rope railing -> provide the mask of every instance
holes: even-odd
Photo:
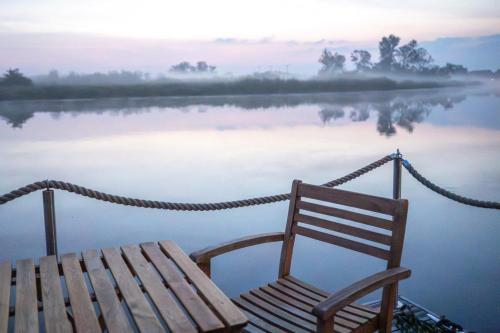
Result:
[[[210,203],[186,203],[159,201],[139,199],[105,193],[70,183],[56,180],[47,180],[33,183],[17,189],[0,196],[0,205],[16,199],[20,197],[39,190],[50,189],[56,189],[70,192],[91,198],[116,204],[146,208],[150,208],[181,211],[205,211],[222,210],[266,204],[288,200],[291,194],[287,193],[230,201]],[[402,164],[409,173],[418,181],[431,190],[452,200],[468,205],[478,207],[496,209],[500,209],[500,203],[498,202],[476,200],[458,195],[447,190],[433,183],[424,177],[418,172],[414,168],[407,160],[402,159]],[[322,186],[333,187],[339,186],[371,171],[395,159],[401,159],[400,153],[388,155],[353,172],[343,177],[333,180],[322,185]]]
[[[122,205],[139,207],[183,211],[205,211],[230,209],[285,201],[290,198],[290,194],[288,193],[239,200],[213,203],[181,203],[138,199],[109,194],[66,182],[51,180],[46,180],[33,183],[17,189],[1,196],[0,197],[0,205],[4,204],[20,197],[39,190],[46,189],[59,189],[95,199]],[[343,177],[336,179],[322,185],[332,187],[338,186],[356,178],[377,168],[389,162],[395,158],[394,154],[384,157]]]
[[[441,187],[435,184],[420,174],[408,161],[403,159],[402,164],[409,173],[419,182],[426,187],[435,192],[449,199],[466,205],[483,208],[500,209],[500,202],[487,201],[483,201],[475,199],[469,198],[456,194]]]

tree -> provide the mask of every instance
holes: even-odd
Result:
[[[197,61],[196,72],[202,73],[209,72],[214,72],[216,68],[216,66],[212,66],[207,64],[207,62],[203,61],[199,61],[198,63]]]
[[[438,69],[441,74],[448,75],[462,75],[467,74],[468,70],[467,68],[462,65],[449,63],[446,63],[446,65]]]
[[[400,47],[396,51],[396,57],[398,61],[398,66],[400,70],[404,71],[417,72],[421,71],[429,65],[433,60],[425,48],[419,47],[416,40],[411,40],[410,42]]]
[[[362,71],[367,71],[371,69],[373,65],[371,62],[371,53],[365,50],[354,50],[351,54],[351,61],[355,63],[357,71],[364,72]]]
[[[195,69],[196,68],[189,63],[190,62],[185,61],[175,65],[171,66],[170,71],[171,72],[177,73],[181,73],[185,74],[186,73],[190,73],[194,71]]]
[[[390,71],[394,69],[396,61],[395,62],[396,53],[396,49],[400,42],[400,38],[392,34],[387,37],[383,37],[379,44],[380,59],[377,65],[378,68],[385,71]]]
[[[320,57],[319,62],[323,65],[319,72],[322,74],[330,74],[343,71],[345,62],[346,60],[345,56],[341,55],[336,52],[333,54],[329,49],[324,49]]]
[[[21,73],[19,69],[15,68],[16,69],[11,69],[7,70],[3,77],[0,81],[1,84],[7,86],[32,86],[33,84],[32,80]]]
[[[212,73],[215,71],[216,67],[208,64],[204,61],[198,61],[195,66],[191,65],[189,62],[185,61],[173,66],[170,68],[170,72],[179,73],[179,74],[198,73]]]

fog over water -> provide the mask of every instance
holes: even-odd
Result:
[[[500,94],[498,88],[478,89],[454,89],[322,94],[168,98],[142,98],[0,102],[0,194],[35,181],[49,179],[63,180],[109,193],[147,199],[184,202],[208,202],[230,200],[288,192],[293,178],[313,183],[322,183],[344,175],[400,148],[405,156],[422,174],[449,190],[478,199],[500,201]],[[404,170],[402,195],[410,201],[409,217],[402,265],[413,270],[412,277],[401,284],[401,294],[478,332],[491,332],[500,326],[498,316],[500,268],[498,242],[500,228],[498,211],[469,207],[450,201],[424,188]],[[216,212],[173,212],[118,206],[60,191],[55,191],[59,253],[172,238],[187,252],[244,235],[283,230],[286,218],[287,202]],[[329,290],[336,290],[383,268],[381,261],[315,241],[299,238],[292,267],[293,275]],[[0,261],[43,256],[45,251],[41,193],[37,192],[0,206]],[[213,264],[213,279],[230,296],[276,279],[280,244],[267,244],[218,257]],[[392,195],[392,168],[390,164],[341,187],[345,189],[385,196]]]

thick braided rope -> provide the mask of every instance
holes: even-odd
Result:
[[[114,195],[90,189],[70,183],[52,180],[48,180],[41,182],[37,182],[20,188],[4,195],[0,197],[0,205],[35,191],[47,188],[52,188],[66,191],[103,201],[130,206],[171,210],[186,211],[203,211],[228,209],[258,205],[284,201],[290,198],[290,193],[232,201],[212,203],[180,203],[157,201],[137,199]],[[322,186],[333,187],[338,186],[356,178],[377,168],[394,159],[394,155],[389,155],[345,176],[324,184]]]
[[[466,205],[484,208],[500,209],[500,202],[486,201],[482,201],[474,199],[461,196],[444,189],[433,183],[420,174],[407,160],[402,160],[402,164],[413,177],[422,184],[433,191],[447,198],[458,202]]]

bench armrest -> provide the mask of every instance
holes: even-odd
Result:
[[[255,245],[260,244],[271,242],[283,241],[284,237],[284,232],[275,232],[273,233],[267,233],[243,237],[230,241],[219,244],[220,245],[210,246],[190,254],[191,259],[196,263],[204,263],[208,262],[212,258],[222,254],[243,248]]]
[[[322,320],[327,320],[344,307],[352,303],[358,299],[380,288],[397,282],[410,276],[411,272],[408,268],[398,267],[377,273],[355,283],[333,294],[329,297],[316,305],[313,309],[313,313]]]

